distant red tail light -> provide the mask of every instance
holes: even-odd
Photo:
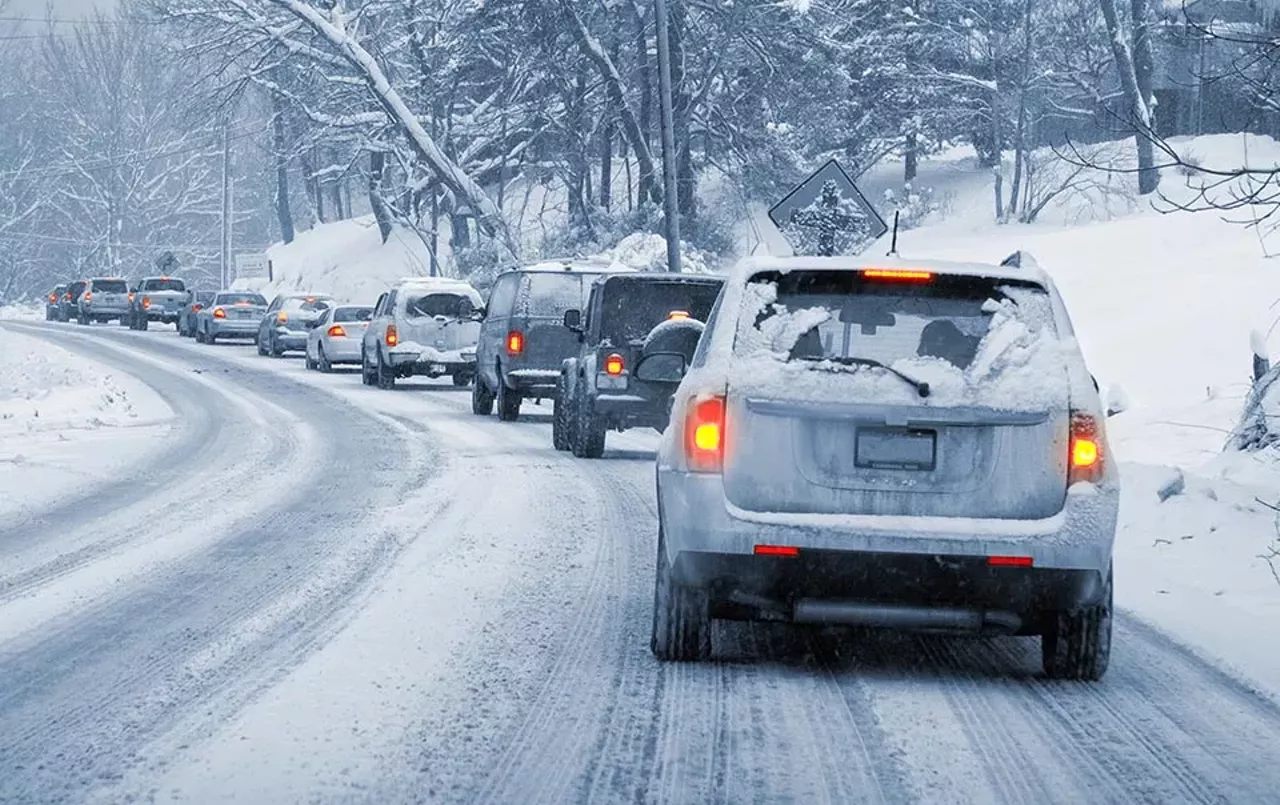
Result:
[[[144,296],[141,304],[144,309],[148,309],[151,305],[151,300],[149,296]]]
[[[384,339],[385,342],[388,347],[395,347],[398,343],[398,332],[396,326],[393,324],[388,324],[385,334]]]
[[[48,300],[50,304],[55,303],[57,300],[57,295],[55,294],[50,294]]]
[[[214,318],[221,319],[225,319],[227,316],[226,312],[222,307],[218,307],[213,310],[212,315]]]
[[[512,331],[508,333],[506,344],[507,351],[511,355],[517,355],[522,354],[524,346],[524,337],[522,332],[518,331]]]
[[[333,337],[346,337],[346,330],[340,325],[334,325],[327,329],[328,336]]]
[[[83,300],[87,302],[92,300],[93,295],[92,291],[85,290],[82,295]]]
[[[129,292],[128,295],[128,300],[131,304],[135,299],[136,294],[133,292]]]
[[[69,301],[71,300],[72,296],[70,292],[66,292],[63,296],[63,299]]]
[[[1099,428],[1096,419],[1088,414],[1074,413],[1071,416],[1071,429],[1069,455],[1068,483],[1087,482],[1096,483],[1102,478],[1104,467]]]
[[[625,368],[625,363],[621,354],[614,353],[607,356],[604,363],[604,367],[606,374],[615,377],[620,376],[623,372]]]
[[[194,303],[192,307],[193,312],[197,312],[201,310],[202,309],[202,305],[198,303]]]
[[[686,455],[691,472],[718,473],[723,470],[725,439],[725,398],[720,395],[691,402],[686,418],[684,429]]]

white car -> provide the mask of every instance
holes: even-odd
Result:
[[[364,333],[373,315],[373,306],[340,305],[326,309],[309,332],[306,348],[306,368],[328,373],[337,364],[359,364],[361,360],[361,344]]]
[[[1111,647],[1112,557],[1119,499],[1119,474],[1106,442],[1103,408],[1060,296],[1045,271],[1027,266],[795,257],[748,259],[727,282],[693,356],[670,356],[688,362],[657,457],[659,528],[652,649],[662,659],[697,659],[710,655],[713,619],[755,619],[952,632],[1041,635],[1044,670],[1052,677],[1097,680],[1106,670]]]
[[[362,383],[385,389],[393,388],[396,379],[420,375],[434,378],[449,374],[457,386],[467,386],[475,377],[477,343],[484,314],[484,302],[477,290],[465,281],[448,278],[405,278],[380,296],[362,343]]]

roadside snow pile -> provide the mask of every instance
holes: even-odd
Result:
[[[605,251],[601,256],[608,261],[641,271],[665,271],[667,267],[667,241],[662,235],[646,232],[637,232],[626,236],[613,248]],[[708,256],[682,241],[681,248],[681,267],[683,272],[702,274],[714,273],[709,264]]]
[[[168,416],[168,408],[154,393],[133,379],[104,371],[72,353],[42,341],[0,327],[0,438],[7,440],[12,437],[42,432],[63,435],[70,431],[146,424]]]
[[[274,245],[266,251],[272,263],[273,282],[244,280],[236,285],[259,290],[269,299],[278,292],[311,292],[331,294],[343,302],[371,305],[393,283],[405,277],[429,275],[430,257],[426,246],[417,235],[400,227],[395,228],[387,242],[383,243],[372,214],[357,218],[323,224],[299,233],[292,243]]]
[[[37,303],[13,303],[15,304],[0,305],[0,319],[19,320],[44,320],[44,306]]]

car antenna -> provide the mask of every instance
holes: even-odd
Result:
[[[897,245],[899,226],[899,219],[900,211],[895,209],[892,230],[891,247],[887,256],[898,256],[897,249]]]

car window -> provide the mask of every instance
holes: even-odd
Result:
[[[367,307],[342,307],[334,309],[333,318],[334,322],[366,322],[371,320],[373,316],[373,308]]]
[[[602,293],[597,332],[601,338],[607,338],[617,345],[644,338],[654,327],[666,319],[674,312],[680,311],[704,323],[722,287],[720,282],[649,281],[641,282],[621,279],[605,283]]]
[[[720,317],[724,295],[723,292],[718,295],[705,323],[705,327],[703,335],[700,339],[690,362],[691,368],[698,368],[704,366],[709,352],[709,345],[712,340],[712,334]]]
[[[145,291],[171,291],[182,292],[186,290],[185,282],[179,279],[161,278],[145,280],[142,284],[140,290]]]
[[[1047,291],[1036,285],[973,277],[937,277],[928,282],[883,282],[863,280],[859,272],[802,272],[772,273],[755,276],[747,286],[746,305],[735,343],[735,354],[769,351],[788,361],[842,362],[851,359],[870,359],[886,364],[909,358],[937,358],[965,370],[974,363],[980,346],[1001,311],[1031,330],[1053,332],[1052,308]]]
[[[503,317],[511,315],[517,290],[528,274],[509,274],[500,277],[493,287],[488,303],[488,308],[493,316]]]
[[[475,307],[471,299],[465,295],[448,292],[408,292],[405,303],[405,313],[412,317],[431,317],[466,318],[474,313]]]
[[[215,295],[213,292],[197,292],[195,295],[195,301],[200,304],[207,304],[212,301]]]
[[[92,284],[94,291],[106,293],[128,293],[128,288],[127,283],[123,280],[94,280]]]
[[[267,304],[265,299],[262,295],[254,293],[225,293],[217,295],[214,304],[221,305],[231,305],[240,304],[260,306],[264,306]]]
[[[576,272],[557,273],[547,272],[529,272],[526,276],[517,305],[520,315],[555,318],[562,318],[564,311],[571,309],[581,309],[585,304],[591,281],[595,275],[586,275]]]
[[[332,301],[330,298],[317,296],[311,296],[307,297],[291,297],[285,300],[282,305],[283,309],[292,312],[298,311],[305,312],[309,312],[322,311],[330,306]]]

